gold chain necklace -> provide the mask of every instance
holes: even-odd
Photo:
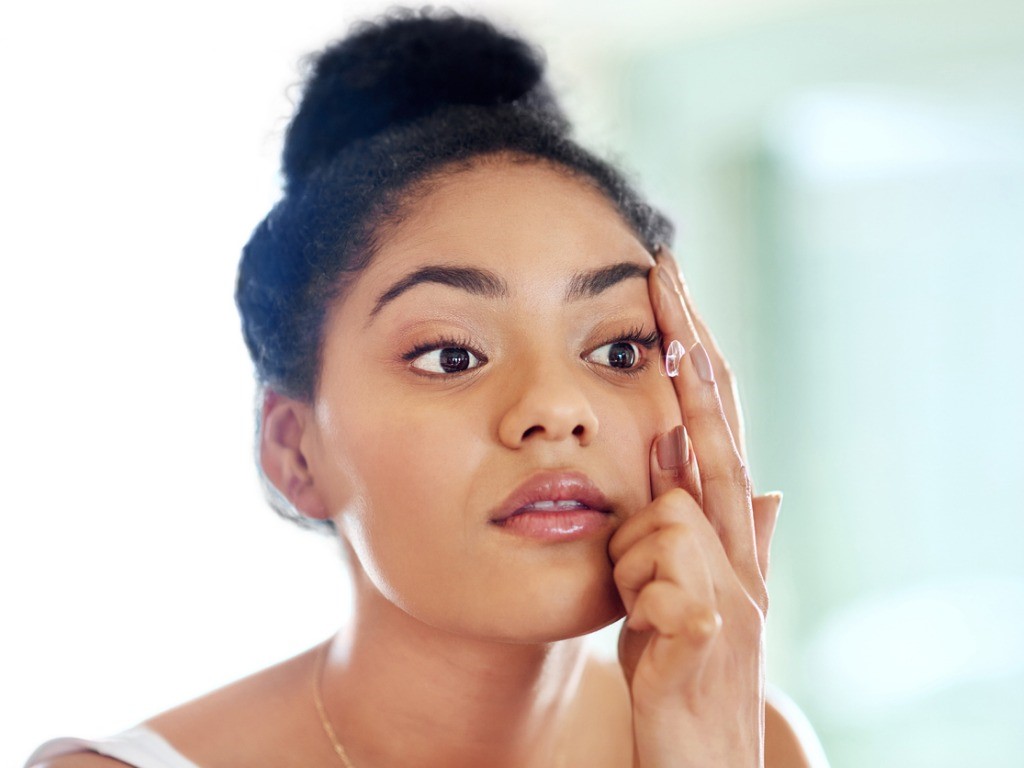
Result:
[[[322,696],[322,681],[326,663],[327,651],[330,646],[330,642],[323,644],[318,652],[314,670],[313,689],[313,699],[324,733],[328,738],[337,756],[345,768],[355,768],[355,767],[337,736],[327,716]],[[566,759],[564,754],[558,753],[556,757],[556,767],[561,768],[565,765]]]
[[[326,661],[327,651],[330,646],[329,641],[321,647],[318,653],[314,671],[313,690],[314,703],[318,713],[323,730],[329,739],[336,754],[346,768],[355,768],[338,738],[330,722],[327,717],[323,701],[321,687]]]

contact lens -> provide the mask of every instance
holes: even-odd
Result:
[[[683,346],[679,341],[674,339],[669,344],[663,356],[663,362],[664,372],[670,377],[678,377],[680,364],[685,354],[685,350]]]

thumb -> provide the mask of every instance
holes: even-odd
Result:
[[[650,460],[651,494],[653,499],[674,488],[684,488],[700,505],[701,501],[701,493],[698,469],[690,441],[683,426],[679,425],[658,437],[653,443]]]

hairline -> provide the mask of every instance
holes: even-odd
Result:
[[[378,226],[370,227],[369,234],[372,244],[358,270],[342,271],[337,277],[328,299],[324,320],[324,329],[330,325],[334,315],[345,302],[352,289],[397,231],[412,216],[415,206],[449,180],[484,167],[499,167],[504,161],[519,165],[534,165],[549,169],[568,178],[580,181],[611,204],[612,211],[631,232],[634,228],[618,208],[615,200],[594,176],[582,169],[573,167],[559,160],[514,148],[501,148],[447,161],[397,190],[390,204],[392,209]],[[325,334],[321,334],[316,352],[316,364],[310,396],[315,401],[321,381]]]

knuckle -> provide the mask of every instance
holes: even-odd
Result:
[[[665,528],[661,533],[656,543],[656,554],[671,558],[676,557],[684,550],[688,547],[691,533],[688,527],[685,524],[677,523]]]
[[[699,643],[706,643],[716,636],[721,629],[723,622],[721,615],[712,605],[699,605],[687,610],[684,627],[687,635]]]
[[[752,599],[761,617],[762,621],[766,619],[770,603],[770,595],[763,580],[758,585]]]
[[[685,616],[681,606],[677,589],[668,587],[662,582],[652,582],[652,584],[642,592],[641,597],[644,601],[646,610],[663,628],[672,631],[677,631],[685,625]]]
[[[628,566],[624,557],[618,560],[612,567],[612,573],[613,579],[616,583],[620,582],[628,567]]]
[[[741,626],[754,633],[760,634],[763,629],[765,618],[765,614],[759,603],[759,599],[749,595],[744,594],[744,598],[739,602],[736,609],[737,619]]]
[[[715,484],[728,483],[748,493],[751,486],[749,474],[744,463],[736,457],[733,463],[728,469],[716,467],[710,464],[702,465],[699,472],[702,483],[707,484]]]
[[[664,527],[682,522],[685,518],[684,508],[688,500],[692,501],[692,497],[682,488],[672,488],[657,499],[654,511],[654,521],[660,526]]]
[[[700,465],[699,473],[700,479],[703,485],[718,483],[726,478],[720,469],[712,466],[708,463]]]
[[[612,572],[615,583],[630,586],[635,579],[636,565],[633,559],[628,554],[624,556],[613,566]]]
[[[724,423],[724,414],[718,406],[717,398],[704,398],[693,410],[686,413],[686,424],[688,429],[707,430],[714,430]]]
[[[737,463],[733,469],[733,479],[736,484],[749,495],[751,486],[750,476],[745,463],[737,458]]]

